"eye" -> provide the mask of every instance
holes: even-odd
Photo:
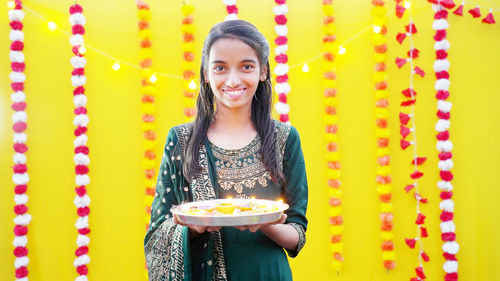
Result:
[[[255,67],[253,65],[247,64],[242,66],[243,70],[249,71],[254,69]]]
[[[225,67],[224,69],[224,66],[218,65],[216,66],[214,66],[213,70],[216,72],[220,72],[224,71]]]

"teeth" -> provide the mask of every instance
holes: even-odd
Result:
[[[224,91],[230,95],[236,95],[240,94],[244,92],[244,89],[236,91],[230,90],[226,90]]]

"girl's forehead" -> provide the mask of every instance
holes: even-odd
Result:
[[[209,50],[209,59],[211,62],[220,58],[235,59],[251,59],[258,60],[258,56],[256,51],[249,45],[243,41],[239,39],[235,38],[222,38],[215,41],[211,46]]]

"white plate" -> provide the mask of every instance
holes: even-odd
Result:
[[[286,209],[290,206],[280,201],[275,201],[260,199],[217,199],[213,200],[191,202],[171,207],[171,211],[180,223],[187,224],[209,226],[234,226],[258,224],[268,223],[278,220]],[[238,205],[251,202],[257,205],[264,205],[277,208],[276,210],[259,213],[253,213],[249,214],[245,212],[240,212],[236,211],[232,214],[208,215],[200,215],[186,214],[186,211],[190,209],[193,206],[199,207],[208,206],[214,206],[219,203],[226,203],[230,202],[237,206]]]

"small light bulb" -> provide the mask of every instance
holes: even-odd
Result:
[[[15,8],[15,4],[14,1],[8,1],[7,4],[8,9],[14,9]]]
[[[338,53],[341,55],[345,54],[346,50],[342,45],[339,45],[339,48]]]
[[[405,1],[404,3],[404,7],[407,9],[409,9],[411,7],[411,3],[409,1]]]
[[[151,79],[149,79],[151,83],[155,83],[157,80],[156,74],[154,74],[149,78]]]
[[[119,62],[115,62],[117,63],[113,64],[112,68],[114,69],[112,70],[118,71],[120,68],[120,63]]]
[[[194,90],[196,89],[196,82],[193,80],[191,80],[188,86],[189,86],[189,89]]]
[[[382,29],[380,26],[374,25],[373,27],[373,31],[376,33],[380,33]]]
[[[308,63],[304,63],[303,68],[302,66],[302,71],[305,72],[309,72],[309,68],[307,64]]]
[[[52,21],[50,21],[49,20],[48,25],[49,30],[53,31],[57,29],[57,24]]]
[[[87,50],[83,45],[78,48],[78,52],[81,54],[85,54]]]

